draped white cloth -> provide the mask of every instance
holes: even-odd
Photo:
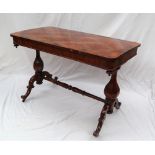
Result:
[[[155,138],[155,52],[155,14],[0,14],[0,139],[3,140],[154,140]],[[111,115],[107,115],[106,119],[99,137],[95,139],[92,135],[94,129],[95,131],[97,124],[99,115],[102,108],[103,104],[99,102],[72,92],[45,81],[42,85],[35,85],[35,87],[25,103],[22,103],[20,96],[26,92],[26,88],[29,78],[35,73],[32,66],[35,56],[35,51],[22,47],[14,48],[10,33],[21,30],[43,26],[54,26],[81,31],[91,33],[127,40],[140,42],[142,44],[138,51],[138,55],[123,65],[118,74],[118,80],[121,90],[119,99],[122,103],[121,109],[115,112]],[[44,69],[59,77],[61,81],[63,81],[73,85],[104,98],[103,89],[109,78],[104,70],[74,61],[55,56],[42,52],[41,55],[45,65]]]

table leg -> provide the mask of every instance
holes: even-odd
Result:
[[[108,84],[105,86],[104,93],[106,97],[105,104],[106,105],[104,105],[99,118],[97,127],[93,134],[93,135],[97,137],[98,136],[101,129],[107,113],[109,114],[113,113],[114,106],[116,109],[120,109],[119,108],[121,104],[118,100],[117,98],[119,94],[120,90],[120,89],[117,82],[117,73],[118,69],[115,70],[111,70],[106,72],[111,76],[110,82],[109,80]]]
[[[43,82],[44,77],[43,73],[43,69],[44,65],[42,60],[40,56],[40,51],[36,50],[36,57],[34,62],[33,67],[35,71],[35,75],[34,75],[30,78],[29,83],[27,87],[28,88],[26,94],[22,96],[21,97],[23,102],[24,102],[31,92],[32,88],[34,88],[34,82],[36,82],[38,84],[42,84]]]

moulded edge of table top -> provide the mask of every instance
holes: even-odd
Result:
[[[56,46],[70,50],[72,50],[72,52],[74,52],[76,51],[88,54],[99,56],[103,58],[112,59],[118,58],[120,56],[134,48],[137,48],[141,45],[138,43],[129,41],[118,39],[107,37],[99,35],[86,33],[85,32],[81,32],[73,30],[69,30],[60,28],[52,27],[40,27],[42,28],[37,28],[26,30],[21,31],[13,33],[11,33],[11,36],[14,37],[18,37],[20,38],[27,39],[38,42],[39,43],[44,43],[52,46]],[[33,39],[34,35],[33,36],[33,32],[37,32],[39,33],[43,31],[43,30],[45,31],[46,30],[47,32],[52,30],[53,31],[52,34],[55,31],[61,32],[63,36],[63,33],[67,33],[74,34],[71,39],[70,37],[69,40],[70,38],[69,42],[72,38],[74,41],[76,34],[82,38],[87,37],[91,39],[103,39],[103,44],[104,43],[104,40],[109,40],[105,42],[112,42],[112,43],[119,42],[123,45],[130,44],[130,47],[127,48],[123,50],[120,50],[120,53],[116,51],[118,50],[113,49],[113,52],[109,52],[107,56],[106,50],[102,51],[101,47],[105,47],[103,45],[100,47],[101,46],[96,45],[96,49],[95,50],[90,49],[91,50],[83,49],[79,49],[79,46],[75,47],[71,47],[70,45],[65,45],[67,46],[62,45],[61,42],[57,41],[54,40],[54,43],[44,39],[44,40],[39,38]],[[31,33],[28,36],[27,35],[26,37],[27,33]],[[98,50],[100,50],[101,51],[97,53]],[[52,37],[55,38],[56,36]],[[80,45],[83,45],[83,41],[82,44]],[[86,42],[87,44],[87,39]],[[95,52],[92,51],[94,50]],[[42,35],[44,35],[43,33]],[[89,46],[87,47],[89,48]],[[117,46],[117,43],[116,44]]]
[[[113,69],[120,66],[133,57],[137,54],[137,48],[141,45],[137,43],[137,46],[129,50],[123,54],[116,58],[109,58],[103,57],[96,55],[91,54],[80,51],[67,48],[58,46],[56,45],[52,45],[47,43],[41,42],[34,40],[29,39],[15,35],[19,32],[15,33],[13,33],[10,35],[14,38],[13,39],[15,45],[19,45],[30,48],[38,50],[52,54],[59,56],[61,56],[67,58],[84,63],[101,68],[106,69]],[[20,32],[22,32],[21,30]]]

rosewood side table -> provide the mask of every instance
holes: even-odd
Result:
[[[96,35],[75,31],[69,30],[53,27],[43,27],[41,28],[31,29],[10,34],[13,38],[13,42],[15,47],[22,46],[34,49],[36,50],[36,57],[33,66],[36,73],[31,77],[28,85],[26,94],[21,97],[24,102],[29,95],[31,91],[34,86],[34,81],[38,84],[42,84],[44,79],[68,89],[80,94],[85,95],[92,98],[105,103],[102,110],[99,118],[97,127],[93,134],[94,136],[98,136],[103,124],[106,114],[112,114],[114,108],[119,109],[121,104],[118,100],[118,96],[120,91],[117,81],[117,72],[123,64],[133,57],[137,54],[137,49],[140,45],[139,43],[122,40]],[[106,70],[109,76],[111,76],[110,80],[104,89],[105,99],[99,97],[89,93],[80,89],[67,84],[58,80],[58,76],[53,78],[52,74],[48,73],[47,71],[43,71],[44,64],[40,56],[40,51],[46,52],[52,54],[70,59],[84,63],[101,68]]]

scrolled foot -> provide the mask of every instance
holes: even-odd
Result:
[[[109,105],[111,105],[108,110],[107,113],[108,114],[112,114],[114,110],[115,107],[118,111],[119,108],[120,110],[121,102],[117,101],[119,100],[117,98],[116,100],[113,104],[111,101],[111,104]]]
[[[95,130],[93,133],[93,136],[98,137],[99,135],[99,131]]]
[[[99,118],[97,127],[95,131],[93,133],[94,136],[97,137],[98,137],[102,127],[104,121],[106,117],[107,112],[109,108],[109,106],[110,105],[106,104],[104,105]]]
[[[109,109],[107,112],[107,114],[112,114],[113,113],[113,109]]]
[[[24,95],[22,95],[21,98],[22,98],[22,102],[26,102],[25,101],[27,97]]]
[[[34,83],[36,80],[36,76],[34,74],[34,77],[33,75],[29,81],[29,85],[27,86],[27,90],[26,94],[21,96],[22,100],[22,102],[25,102],[26,98],[28,97],[31,92],[32,88],[34,88]]]
[[[122,103],[117,100],[119,99],[117,99],[114,106],[116,109],[120,109],[121,104]]]

